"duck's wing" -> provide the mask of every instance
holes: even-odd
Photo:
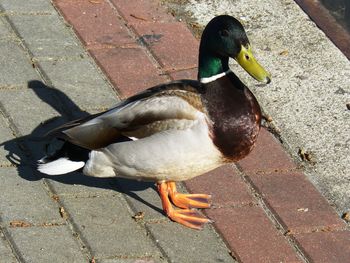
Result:
[[[156,86],[129,98],[107,111],[90,116],[86,118],[70,122],[49,132],[48,136],[54,136],[62,138],[72,143],[88,149],[96,149],[104,147],[119,140],[124,136],[138,138],[146,137],[158,132],[170,129],[183,129],[189,126],[195,120],[199,113],[204,111],[200,95],[203,87],[201,83],[197,81],[185,80],[171,82],[167,84]]]

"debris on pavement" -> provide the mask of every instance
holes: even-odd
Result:
[[[28,222],[20,220],[15,220],[10,222],[10,227],[28,227],[32,226],[32,224]]]
[[[144,18],[136,15],[134,14],[130,14],[130,16],[136,19],[144,21],[146,21],[148,20]]]
[[[133,216],[132,217],[135,221],[139,221],[143,219],[145,215],[145,212],[139,211],[141,212],[138,212]]]
[[[299,148],[298,153],[298,154],[302,161],[308,162],[312,165],[315,165],[316,163],[315,159],[313,155],[310,151],[306,151],[305,149],[301,148]]]
[[[350,210],[347,212],[343,213],[342,218],[344,220],[347,222],[350,222]]]
[[[298,208],[297,211],[300,212],[307,212],[310,210],[307,208]]]
[[[59,210],[60,215],[65,221],[68,217],[68,215],[64,208],[65,207],[60,207]]]
[[[272,116],[271,116],[267,114],[263,114],[262,117],[268,122],[272,122],[273,120]]]
[[[279,55],[284,56],[288,55],[289,51],[288,50],[284,50],[280,52]]]

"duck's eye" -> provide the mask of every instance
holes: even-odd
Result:
[[[220,31],[220,35],[224,37],[230,36],[229,35],[229,34],[228,30],[224,29]]]
[[[249,55],[246,54],[245,57],[246,60],[249,60],[250,59]]]

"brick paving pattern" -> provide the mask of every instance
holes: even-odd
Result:
[[[159,83],[181,78],[196,78],[198,42],[184,23],[180,23],[163,8],[158,1],[114,0],[70,0],[38,1],[31,0],[24,6],[20,0],[1,0],[0,5],[0,129],[0,191],[0,262],[110,262],[333,262],[347,262],[350,257],[350,230],[292,160],[272,134],[263,128],[256,147],[250,156],[235,165],[228,165],[184,183],[188,191],[213,194],[213,207],[204,211],[215,222],[201,231],[195,231],[169,221],[162,213],[160,200],[153,184],[125,180],[90,178],[77,173],[43,178],[30,165],[43,154],[42,146],[33,138],[70,119],[110,107],[120,99]],[[132,217],[139,212],[145,212],[141,221]],[[19,156],[22,165],[14,165]]]

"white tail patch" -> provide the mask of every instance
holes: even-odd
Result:
[[[40,160],[38,166],[38,171],[45,174],[52,175],[57,175],[64,174],[77,170],[81,168],[85,165],[85,162],[81,161],[75,162],[77,161],[72,161],[67,158],[60,158],[58,159],[48,163],[40,163]]]

